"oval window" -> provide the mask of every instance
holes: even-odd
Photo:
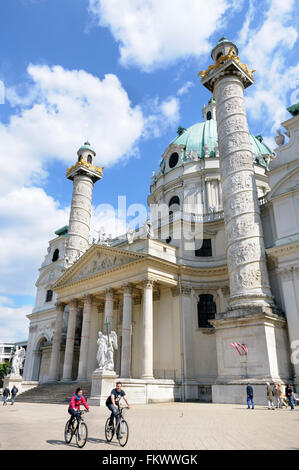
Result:
[[[179,159],[179,156],[177,152],[176,152],[172,154],[169,159],[169,166],[170,168],[174,168],[177,164]]]

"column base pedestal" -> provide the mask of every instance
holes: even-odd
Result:
[[[97,369],[92,373],[92,380],[91,395],[88,401],[89,404],[92,405],[105,406],[106,401],[112,389],[115,388],[117,375],[114,371],[105,371]]]
[[[173,380],[169,379],[157,379],[153,378],[147,379],[125,378],[119,377],[114,373],[109,373],[96,370],[92,375],[92,384],[91,395],[87,402],[92,405],[104,406],[111,391],[115,386],[117,381],[122,382],[122,388],[125,390],[127,398],[130,404],[139,404],[156,403],[180,401],[180,385]]]
[[[26,391],[36,387],[39,385],[39,381],[24,381],[22,377],[19,375],[9,375],[4,378],[3,383],[3,388],[7,387],[11,392],[11,388],[15,385],[18,389],[18,395]]]

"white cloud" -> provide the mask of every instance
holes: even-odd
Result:
[[[208,39],[217,30],[221,23],[223,15],[229,7],[235,8],[235,2],[227,0],[184,0],[89,0],[89,10],[97,19],[100,26],[109,27],[115,39],[119,44],[121,63],[126,66],[133,64],[148,72],[158,67],[163,67],[180,59],[192,56],[199,56],[212,50]]]
[[[139,106],[132,107],[129,99],[118,78],[112,74],[107,74],[102,80],[82,70],[66,70],[59,66],[50,67],[29,65],[28,70],[31,86],[22,98],[16,90],[8,90],[7,99],[14,105],[18,105],[17,112],[11,117],[8,125],[0,124],[0,139],[2,148],[6,152],[1,152],[0,161],[10,161],[15,163],[13,173],[8,165],[3,165],[2,186],[3,191],[25,184],[30,184],[47,176],[43,166],[46,160],[57,158],[68,164],[72,164],[76,159],[76,150],[88,138],[99,153],[96,162],[105,166],[113,164],[121,158],[136,152],[136,144],[143,131],[144,119]]]
[[[2,303],[0,298],[0,342],[13,342],[22,340],[26,340],[28,336],[28,332],[29,322],[26,317],[31,311],[30,306],[26,306],[16,307]]]
[[[166,128],[170,126],[172,127],[176,125],[180,118],[180,99],[174,96],[170,96],[161,102],[158,97],[147,102],[146,105],[150,110],[152,112],[148,113],[147,112],[143,136],[144,134],[144,138],[150,138],[154,137],[156,138],[162,135]]]
[[[1,221],[0,234],[0,276],[1,280],[0,293],[6,296],[17,295],[35,295],[35,285],[38,275],[38,270],[46,253],[48,240],[55,237],[54,232],[59,228],[67,224],[69,209],[61,209],[58,202],[44,192],[41,188],[32,187],[16,189],[10,192],[8,197],[4,195],[0,196],[0,217]]]
[[[181,88],[177,91],[177,95],[180,96],[185,94],[189,92],[190,88],[194,86],[194,83],[190,81],[188,81],[184,83]]]
[[[292,25],[292,19],[296,12],[296,3],[292,0],[286,0],[282,2],[278,0],[273,0],[266,3],[268,8],[265,12],[263,20],[258,27],[254,27],[260,4],[251,0],[246,18],[239,36],[240,55],[241,61],[247,62],[250,67],[256,69],[255,76],[255,82],[246,100],[247,109],[252,120],[263,121],[264,126],[274,137],[275,131],[288,115],[286,107],[291,105],[290,99],[292,90],[296,85],[296,80],[299,76],[299,64],[287,67],[288,53],[292,52],[298,37],[298,33]]]

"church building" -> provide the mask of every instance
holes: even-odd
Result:
[[[187,128],[179,127],[177,135],[164,152],[158,170],[151,175],[148,203],[152,217],[142,227],[110,240],[104,236],[90,242],[90,225],[93,190],[99,191],[104,173],[95,150],[88,141],[77,151],[77,159],[65,175],[74,184],[69,224],[57,230],[49,245],[39,273],[35,306],[28,318],[30,322],[26,361],[23,376],[24,389],[48,383],[91,383],[90,403],[101,404],[117,378],[122,382],[131,403],[194,400],[221,403],[244,403],[246,383],[254,385],[257,405],[265,403],[265,386],[267,382],[285,384],[291,381],[299,391],[299,360],[292,360],[292,352],[299,342],[299,103],[288,108],[291,117],[282,124],[286,133],[276,135],[277,148],[272,152],[260,135],[253,136],[248,129],[243,91],[254,83],[253,72],[239,60],[237,45],[222,37],[212,51],[213,64],[205,71],[200,71],[201,82],[211,93],[211,100],[202,108],[203,120]],[[99,371],[97,355],[99,332],[106,333],[116,332],[117,347],[114,351],[114,373]]]

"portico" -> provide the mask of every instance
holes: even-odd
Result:
[[[57,295],[55,326],[49,373],[49,380],[67,382],[73,380],[82,381],[91,380],[93,371],[97,368],[96,357],[96,342],[98,331],[115,330],[119,338],[119,349],[116,353],[115,363],[117,376],[129,380],[138,379],[149,382],[154,380],[154,366],[157,371],[168,369],[163,361],[163,357],[155,353],[155,349],[163,352],[163,339],[158,336],[154,340],[154,332],[159,330],[159,307],[160,291],[170,291],[177,286],[177,266],[169,261],[161,260],[147,253],[133,253],[123,250],[94,245],[74,266],[70,267],[53,287]],[[80,340],[79,362],[77,370],[74,375],[74,352],[76,329],[76,319],[81,310],[82,322]],[[67,324],[65,351],[63,357],[63,348],[61,344],[63,315],[69,309]],[[180,351],[171,344],[167,344],[167,348],[172,348],[171,362],[179,364]],[[168,313],[168,329],[172,329],[172,306]],[[150,240],[144,240],[145,245],[157,243]],[[110,269],[100,268],[109,265]],[[98,264],[93,263],[98,258]],[[62,374],[58,373],[62,368]],[[61,368],[61,358],[63,363]]]

